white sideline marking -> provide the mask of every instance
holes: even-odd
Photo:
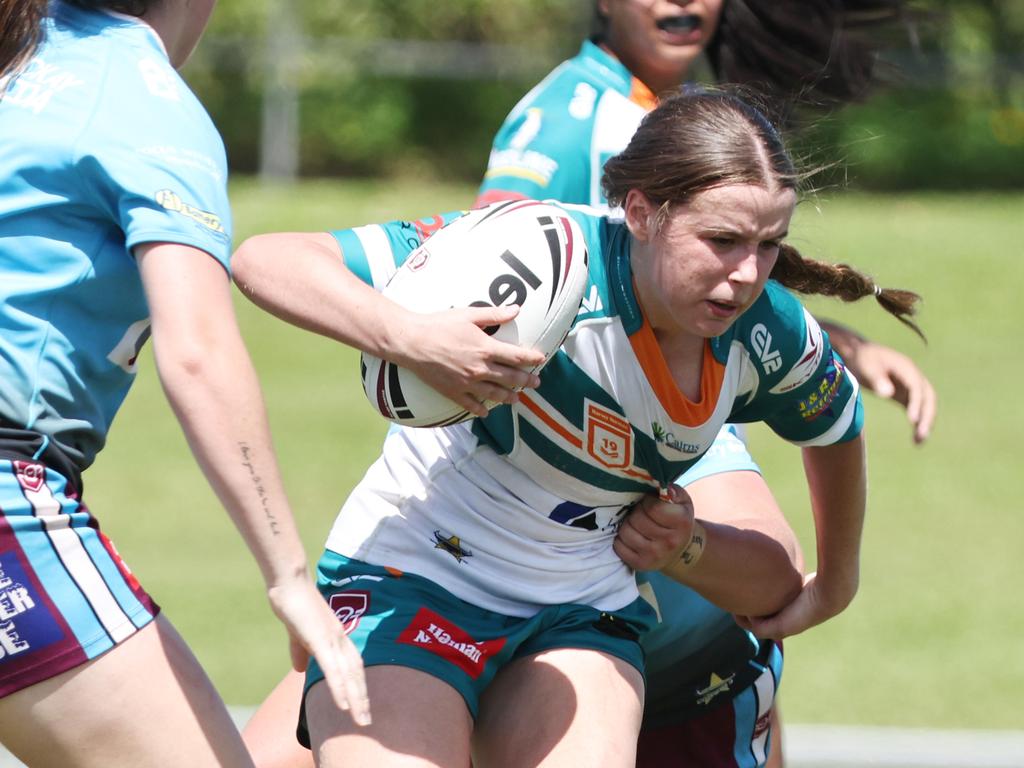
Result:
[[[783,737],[787,768],[860,768],[864,766],[883,768],[1024,768],[1024,731],[914,729],[878,727],[785,724]],[[231,712],[236,723],[241,727],[253,713],[255,707],[232,707]],[[16,760],[0,745],[0,768],[24,768],[24,764]]]
[[[822,767],[889,766],[896,768],[1024,768],[1024,731],[976,730],[951,730],[910,728],[820,725],[787,725],[783,722],[783,743],[787,766],[818,766]]]

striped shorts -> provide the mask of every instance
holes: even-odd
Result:
[[[104,653],[151,621],[159,610],[135,579],[65,476],[36,461],[0,459],[0,697],[57,675]]]

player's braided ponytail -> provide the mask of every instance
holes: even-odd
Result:
[[[877,285],[871,277],[846,264],[832,264],[805,258],[792,245],[782,244],[777,261],[771,273],[771,278],[797,293],[823,295],[850,302],[873,295],[882,307],[924,339],[924,335],[918,326],[910,319],[916,312],[919,295],[908,290],[883,288]]]

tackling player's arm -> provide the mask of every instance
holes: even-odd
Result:
[[[234,278],[244,294],[262,308],[288,322],[408,368],[448,398],[476,415],[487,416],[482,401],[514,402],[517,388],[536,387],[540,379],[520,368],[538,366],[544,356],[536,351],[494,340],[480,329],[512,320],[518,312],[518,306],[476,307],[426,314],[408,311],[383,296],[349,269],[336,239],[328,233],[274,233],[248,238],[232,256]]]
[[[293,662],[299,666],[309,652],[330,669],[328,683],[337,704],[350,709],[358,723],[369,724],[369,710],[361,658],[309,578],[305,551],[299,539],[278,470],[258,382],[235,320],[228,277],[222,265],[204,251],[185,245],[170,243],[145,243],[134,248],[150,311],[155,361],[162,385],[196,459],[260,566],[273,610],[289,629]]]
[[[615,544],[616,551],[625,562],[638,570],[657,570],[694,590],[723,609],[743,615],[764,615],[778,612],[799,594],[802,582],[802,556],[796,537],[771,496],[757,492],[763,481],[755,471],[740,471],[708,476],[684,489],[673,486],[668,498],[649,497],[641,501],[624,521]]]
[[[929,436],[937,411],[937,396],[933,386],[925,374],[911,358],[887,346],[871,341],[852,329],[824,319],[820,324],[829,334],[832,345],[842,357],[856,377],[865,388],[880,397],[894,400],[905,408],[907,417],[913,428],[914,443],[922,443]]]
[[[774,616],[746,619],[743,623],[758,636],[780,638],[801,632],[842,612],[854,598],[859,584],[860,545],[866,506],[866,467],[864,434],[860,433],[854,439],[827,446],[803,448],[803,457],[815,526],[817,549],[817,571],[806,576],[803,590],[795,600]]]

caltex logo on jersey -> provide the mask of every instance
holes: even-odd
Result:
[[[333,594],[330,598],[329,605],[341,623],[346,634],[350,634],[357,628],[360,618],[368,611],[370,600],[370,595],[367,591],[358,590]]]
[[[632,464],[632,430],[628,421],[621,416],[590,401],[586,401],[585,428],[587,439],[587,452],[601,464],[610,468],[626,468]]]

